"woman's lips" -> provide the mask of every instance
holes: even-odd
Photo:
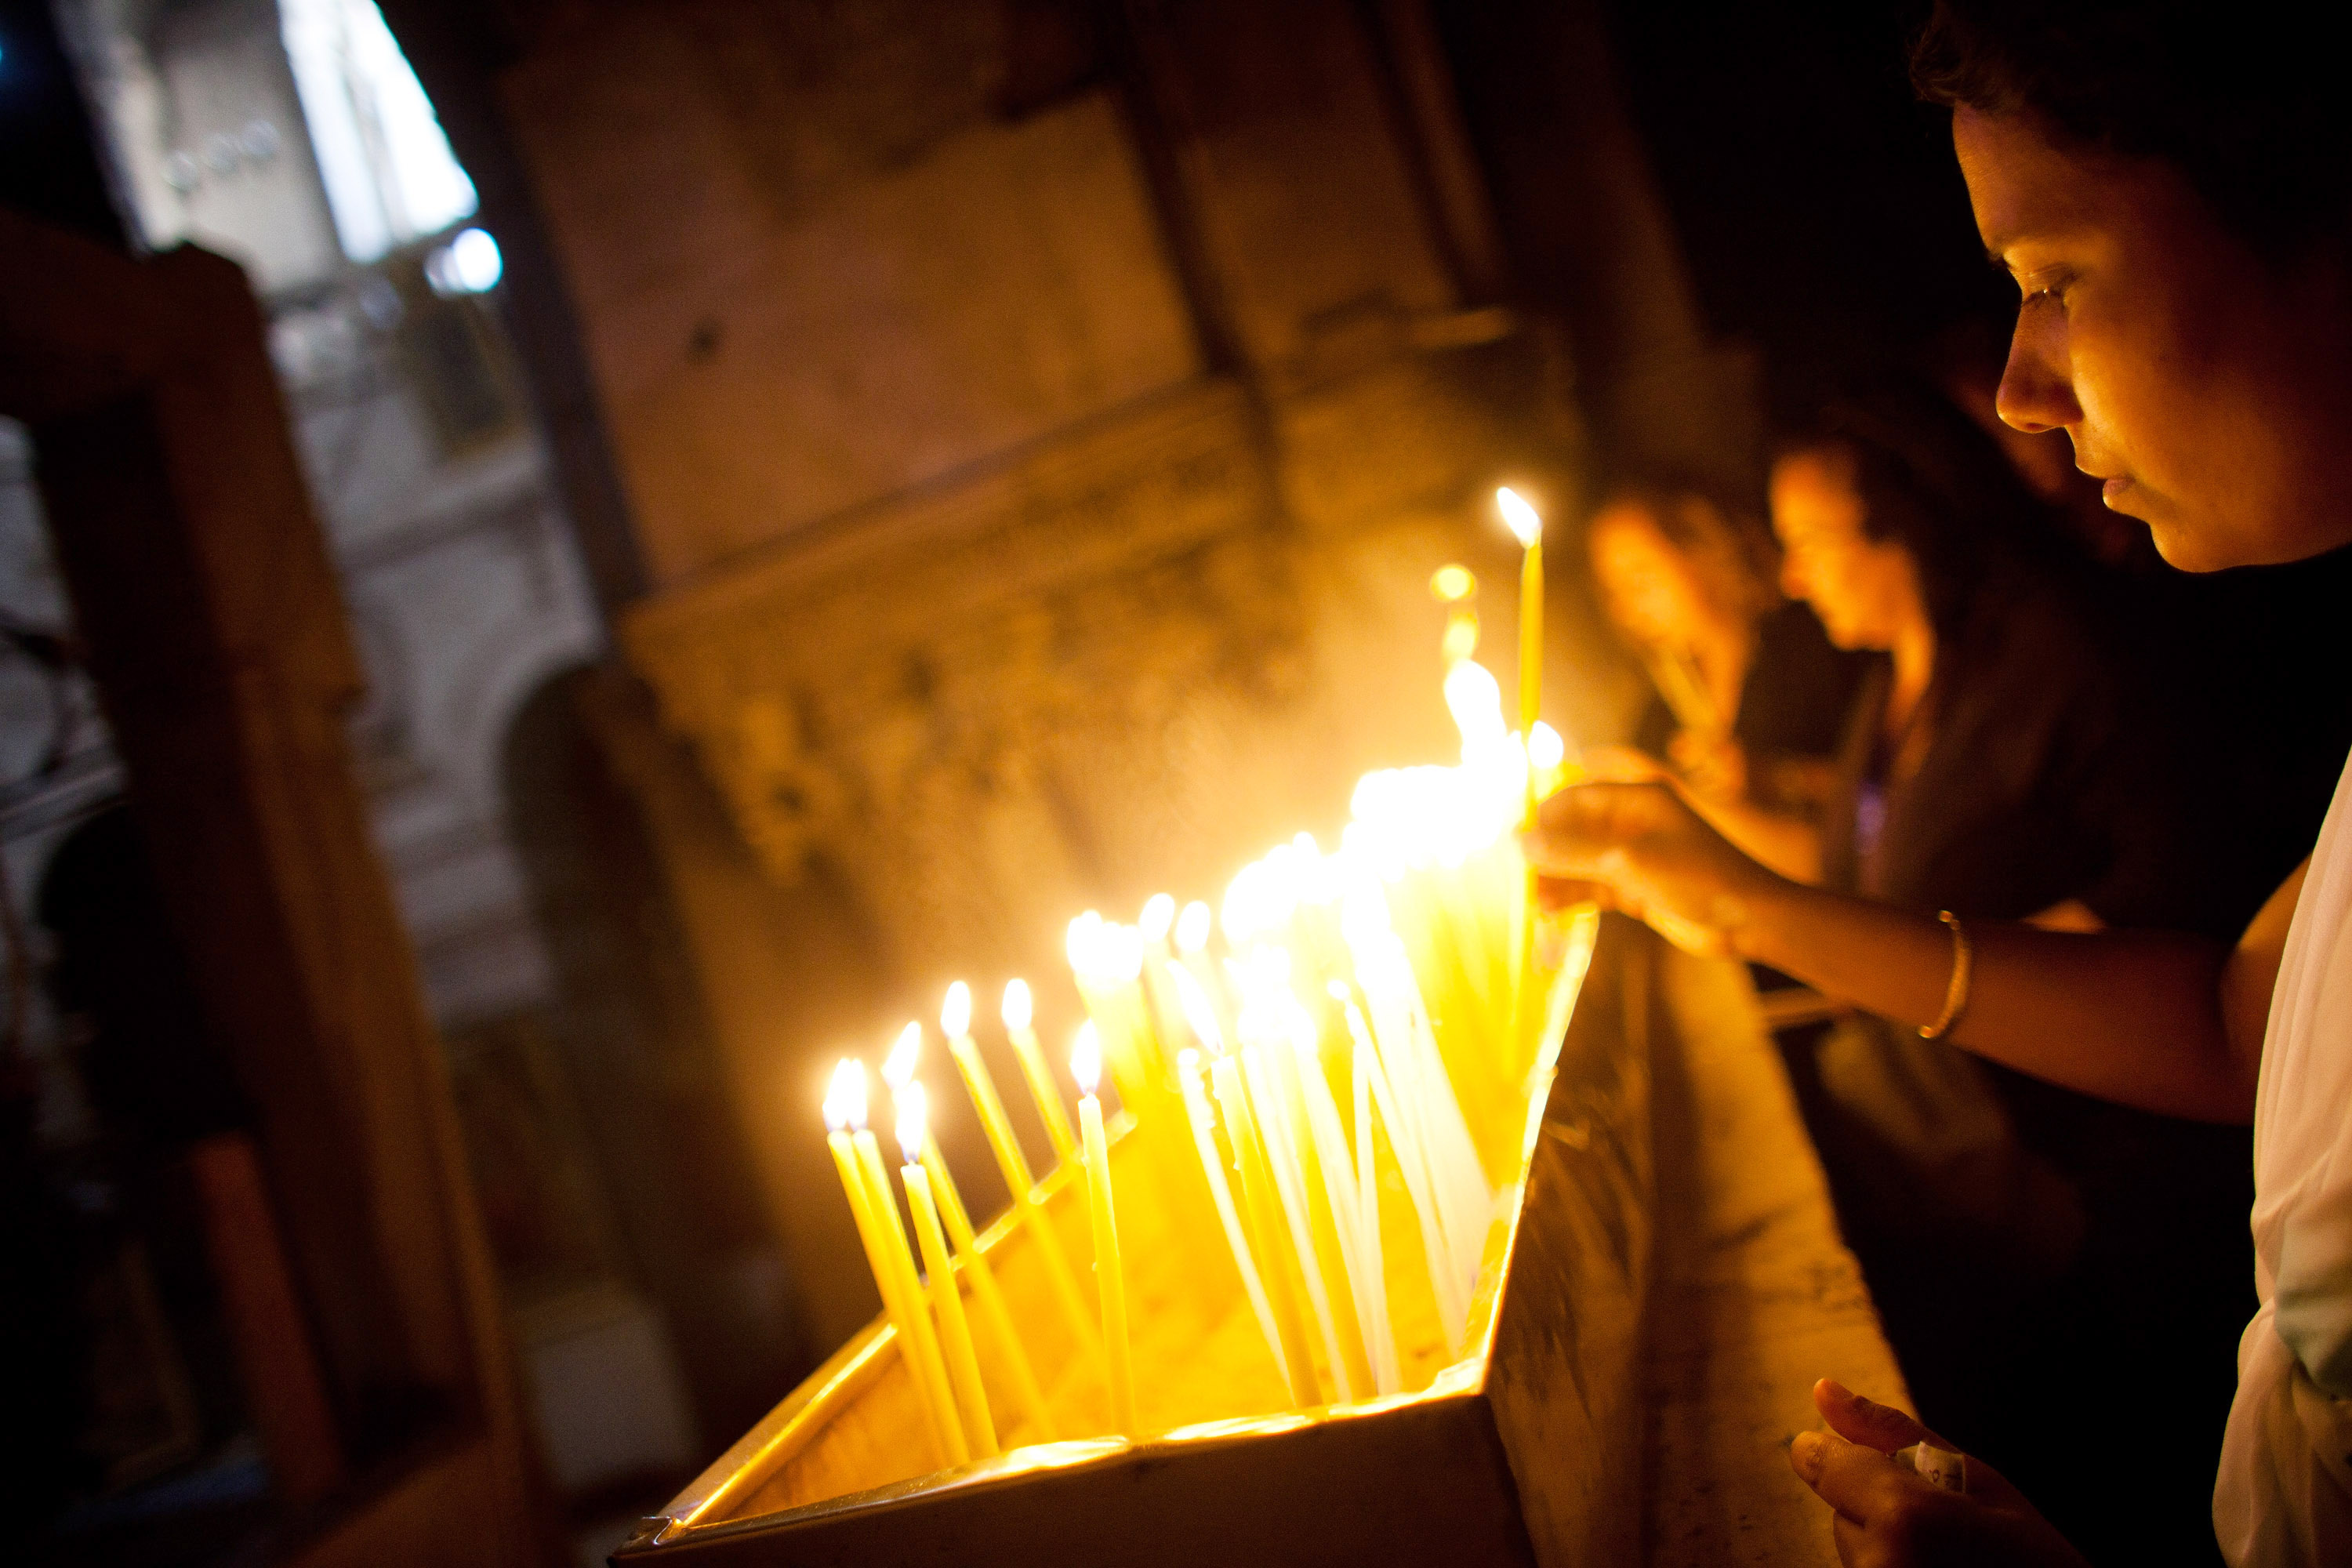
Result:
[[[2102,491],[2103,503],[2110,510],[2120,510],[2119,501],[2132,489],[2132,480],[2121,476],[2108,479],[2104,481]]]

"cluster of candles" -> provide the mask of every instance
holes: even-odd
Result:
[[[1075,1130],[1034,1027],[1032,992],[1019,978],[1005,985],[999,1016],[1059,1166],[1077,1162],[1087,1181],[1095,1290],[1084,1292],[972,1033],[973,997],[963,981],[948,987],[940,1028],[1051,1290],[1074,1354],[1097,1368],[1114,1431],[1140,1432],[1101,1081],[1106,1067],[1162,1193],[1205,1188],[1218,1227],[1176,1228],[1229,1254],[1267,1352],[1298,1408],[1404,1392],[1382,1248],[1381,1142],[1400,1175],[1447,1351],[1459,1352],[1506,1173],[1487,1170],[1471,1128],[1523,1103],[1542,1020],[1533,889],[1512,834],[1561,774],[1564,743],[1535,717],[1540,666],[1540,521],[1507,489],[1499,504],[1523,544],[1521,725],[1508,729],[1496,680],[1475,661],[1470,574],[1450,566],[1432,584],[1454,607],[1445,637],[1445,697],[1462,736],[1462,763],[1367,774],[1335,852],[1303,834],[1241,870],[1217,910],[1158,894],[1129,925],[1088,910],[1069,924],[1066,952],[1086,1013],[1068,1058],[1079,1095]],[[1000,1427],[980,1373],[979,1342],[992,1350],[1003,1395],[1038,1441],[1059,1435],[1030,1356],[936,1143],[918,1066],[926,1031],[908,1023],[883,1062],[914,1241],[910,1244],[868,1115],[866,1067],[843,1058],[824,1105],[832,1151],[880,1295],[942,1458],[952,1464],[1001,1452]]]

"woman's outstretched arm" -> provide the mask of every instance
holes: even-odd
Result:
[[[2059,933],[2019,924],[1968,921],[1975,970],[1967,1007],[1948,1037],[1978,1054],[2070,1088],[2142,1109],[2212,1121],[2250,1121],[2268,1002],[2302,874],[2300,870],[2273,896],[2234,952],[2200,937],[2155,932]],[[1942,1014],[1954,964],[1953,935],[1937,919],[1792,882],[1744,856],[1664,785],[1585,784],[1550,797],[1528,841],[1530,857],[1559,900],[1591,894],[1652,922],[1676,940],[1769,964],[1871,1012],[1903,1022],[1929,1024]]]

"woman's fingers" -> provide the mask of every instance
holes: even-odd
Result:
[[[1945,1450],[1952,1447],[1904,1412],[1861,1397],[1833,1380],[1824,1378],[1816,1384],[1812,1392],[1816,1407],[1832,1429],[1853,1442],[1888,1454],[1923,1441]]]
[[[1832,1431],[1798,1434],[1790,1449],[1791,1468],[1820,1497],[1840,1514],[1867,1528],[1880,1525],[1903,1511],[1936,1506],[1955,1495],[1939,1490],[1916,1473],[1906,1471],[1884,1452],[1848,1440]]]

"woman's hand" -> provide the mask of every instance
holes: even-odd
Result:
[[[1733,805],[1744,803],[1749,798],[1749,770],[1745,750],[1737,741],[1722,731],[1678,731],[1669,742],[1668,755],[1679,776],[1694,794],[1708,802]]]
[[[1966,1460],[1966,1493],[1945,1490],[1888,1456],[1920,1442],[1949,1447],[1909,1415],[1855,1395],[1827,1378],[1814,1387],[1814,1402],[1832,1431],[1800,1433],[1790,1447],[1790,1467],[1836,1511],[1832,1531],[1842,1563],[1853,1568],[2087,1568],[2083,1558],[2003,1477],[1974,1457]]]
[[[1736,952],[1758,902],[1783,884],[1780,878],[1738,850],[1664,783],[1592,783],[1560,791],[1543,802],[1535,828],[1523,837],[1527,852],[1543,884],[1540,890],[1547,903],[1559,905],[1591,898],[1643,920],[1678,945],[1710,955]]]

